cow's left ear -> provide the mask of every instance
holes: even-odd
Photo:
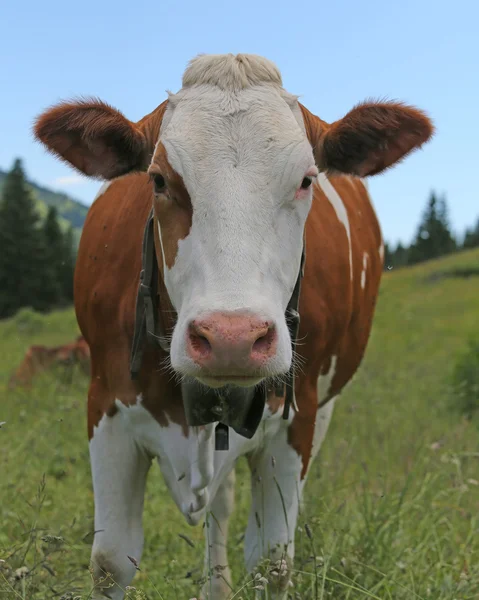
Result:
[[[163,104],[155,111],[137,123],[132,122],[116,109],[99,100],[81,101],[73,102],[63,102],[47,110],[36,119],[33,129],[34,136],[45,145],[48,150],[87,176],[109,180],[134,171],[146,170],[156,141],[154,129],[157,136],[161,122]]]
[[[368,102],[356,106],[343,118],[331,124],[327,124],[301,106],[307,132],[314,151],[316,162],[320,170],[331,173],[341,173],[364,177],[377,174],[394,165],[412,151],[420,147],[432,137],[434,130],[432,122],[424,112],[416,108],[396,102]]]

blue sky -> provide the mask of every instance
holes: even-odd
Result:
[[[39,183],[63,191],[89,204],[100,184],[79,176],[44,151],[31,137],[31,125],[35,116],[46,107],[62,99],[83,95],[95,95],[119,108],[129,119],[138,120],[165,99],[165,89],[178,90],[186,63],[198,53],[249,52],[264,55],[278,64],[287,90],[300,95],[303,103],[327,122],[340,118],[357,102],[372,97],[401,99],[425,109],[433,118],[438,131],[433,141],[393,170],[370,179],[370,188],[386,240],[410,241],[431,189],[447,196],[453,229],[460,232],[479,217],[479,195],[475,177],[478,171],[479,97],[479,3],[472,1],[412,0],[314,1],[245,0],[236,3],[204,0],[114,2],[101,0],[76,2],[27,0],[2,3],[0,35],[0,168],[9,169],[15,157],[23,157],[28,176]]]

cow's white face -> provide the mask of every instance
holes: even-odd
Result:
[[[292,360],[291,343],[284,314],[298,275],[305,222],[311,206],[313,182],[318,173],[297,100],[277,86],[262,84],[233,93],[210,85],[201,85],[183,89],[171,98],[162,123],[159,141],[149,171],[157,183],[155,204],[158,216],[165,284],[178,316],[171,344],[171,366],[181,374],[194,376],[208,385],[214,387],[234,382],[239,385],[253,385],[265,377],[287,372]]]

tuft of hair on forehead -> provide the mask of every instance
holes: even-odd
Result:
[[[184,88],[204,84],[214,85],[224,90],[238,91],[255,85],[267,83],[282,87],[282,79],[280,71],[274,63],[263,57],[251,54],[238,54],[208,55],[204,54],[198,56],[190,61],[183,75],[182,84]]]

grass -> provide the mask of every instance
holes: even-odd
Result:
[[[462,354],[472,333],[479,334],[479,277],[433,277],[434,273],[477,267],[479,251],[471,251],[384,275],[372,336],[364,364],[338,404],[327,438],[310,474],[297,534],[293,599],[473,600],[479,597],[479,432],[477,423],[450,409],[453,393],[450,383],[457,357]],[[25,312],[0,325],[0,422],[6,422],[0,429],[0,560],[0,600],[20,598],[30,600],[88,598],[91,582],[88,567],[92,530],[93,505],[86,434],[85,402],[87,382],[77,373],[70,384],[49,375],[40,378],[32,391],[6,391],[7,378],[31,343],[55,344],[72,340],[77,332],[73,313],[69,310],[42,317]],[[173,600],[196,597],[199,592],[204,547],[202,526],[189,529],[170,498],[157,468],[152,469],[148,482],[145,509],[146,542],[142,562],[128,597]],[[234,600],[253,598],[259,579],[252,580],[243,570],[242,539],[249,503],[249,480],[245,460],[238,461],[236,507],[231,523],[229,549],[234,579]]]

